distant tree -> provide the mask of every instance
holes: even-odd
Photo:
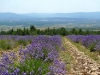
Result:
[[[89,35],[89,30],[86,30],[86,35]]]
[[[30,26],[30,31],[35,31],[36,30],[35,26],[31,25]]]
[[[81,28],[80,28],[78,32],[78,34],[82,35],[83,34],[84,34]]]
[[[96,32],[98,33],[96,34],[100,35],[100,30]]]
[[[63,27],[59,29],[59,34],[65,36],[66,36],[67,32],[66,34],[66,29]]]
[[[72,28],[71,32],[70,30],[70,34],[76,34],[77,33],[75,28]]]

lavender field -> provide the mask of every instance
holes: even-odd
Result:
[[[73,41],[73,42],[82,44],[84,47],[85,45],[85,47],[90,49],[90,51],[96,51],[100,52],[100,35],[86,35],[88,36],[80,35],[70,35],[66,37],[70,39]]]
[[[65,75],[66,73],[66,66],[59,58],[59,50],[62,50],[63,46],[62,45],[62,40],[61,36],[58,35],[54,36],[39,35],[37,36],[22,36],[14,35],[16,36],[8,35],[0,35],[0,51],[2,51],[2,53],[0,55],[1,56],[0,59],[0,75]],[[16,47],[20,47],[20,49],[19,50],[15,52],[13,51]],[[10,49],[10,53],[9,51]]]
[[[35,36],[29,35],[22,36],[16,35],[0,35],[0,75],[79,75],[83,74],[84,75],[84,73],[88,75],[92,75],[92,73],[96,75],[100,74],[100,70],[99,68],[100,66],[97,64],[99,63],[100,59],[99,57],[100,55],[100,35],[86,35],[88,36],[80,35],[69,35],[65,37],[63,37],[59,35],[50,36],[48,35],[33,35]],[[74,42],[78,44],[79,44],[80,48],[73,43]],[[96,63],[95,64],[95,60],[96,58],[96,60],[98,63]],[[95,58],[94,60],[93,58],[93,61],[91,57]],[[82,47],[83,51],[80,50]],[[92,57],[91,53],[92,54],[94,55]],[[83,54],[86,53],[87,51],[87,54]],[[87,56],[89,56],[90,54],[90,57]],[[83,48],[84,47],[86,48]],[[96,52],[98,53],[95,53]],[[97,60],[98,58],[98,61]],[[88,70],[89,69],[91,70]],[[83,72],[84,71],[86,72]]]

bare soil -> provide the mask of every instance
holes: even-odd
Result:
[[[71,68],[70,73],[69,71],[67,75],[100,75],[100,64],[97,64],[97,62],[90,58],[86,55],[85,56],[84,52],[79,51],[77,47],[75,46],[64,37],[63,40],[64,40],[64,44],[67,45],[68,48],[67,49],[70,53],[70,55],[74,58],[75,62],[70,64],[71,66]],[[67,52],[66,50],[65,52]],[[67,58],[66,56],[65,58]]]

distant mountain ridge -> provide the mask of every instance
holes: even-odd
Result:
[[[75,13],[33,13],[27,14],[28,16],[39,17],[61,17],[74,18],[100,18],[99,15],[100,17],[100,12],[77,12]]]
[[[6,19],[4,20],[11,19],[19,19],[26,18],[26,16],[19,14],[12,13],[6,12],[8,13],[0,13],[0,19]]]
[[[31,18],[29,19],[36,18],[55,18],[53,17],[59,18],[57,17],[61,18],[59,17],[63,18],[61,17],[66,18],[80,18],[93,19],[100,19],[100,12],[83,12],[69,13],[34,13],[22,14],[18,14],[12,13],[6,12],[8,13],[0,13],[0,20],[3,19],[26,19]]]

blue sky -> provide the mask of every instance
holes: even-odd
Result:
[[[81,12],[99,12],[100,10],[100,0],[0,0],[0,12],[6,12],[21,13],[34,13],[32,12],[39,13],[66,13]]]

